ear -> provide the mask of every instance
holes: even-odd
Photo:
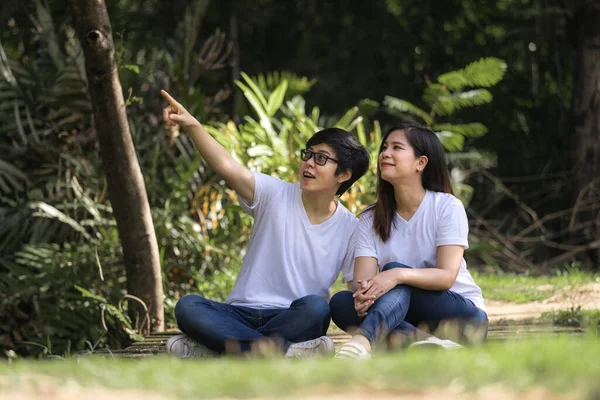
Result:
[[[337,181],[340,185],[344,182],[349,180],[352,176],[352,173],[350,169],[348,169],[336,176]]]
[[[425,168],[428,163],[428,159],[427,156],[423,156],[425,155],[421,156],[416,160],[416,166],[417,172],[422,172]]]

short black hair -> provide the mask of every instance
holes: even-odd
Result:
[[[347,170],[351,170],[351,177],[348,181],[343,182],[336,193],[337,196],[341,195],[349,189],[353,183],[365,174],[368,169],[369,163],[369,153],[361,143],[351,134],[345,130],[338,128],[327,128],[317,132],[310,138],[306,144],[307,148],[321,144],[327,144],[335,151],[338,162],[335,174],[337,176]]]

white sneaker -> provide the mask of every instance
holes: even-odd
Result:
[[[218,353],[207,347],[195,341],[186,335],[181,334],[171,337],[166,343],[166,350],[168,354],[172,354],[180,358],[205,357],[214,357],[218,356]]]
[[[431,336],[423,340],[412,343],[408,348],[422,347],[420,346],[431,347],[441,347],[447,349],[455,349],[464,348],[464,346],[449,340],[440,339],[434,336]]]
[[[358,342],[348,341],[341,346],[340,350],[336,353],[334,358],[339,359],[356,359],[363,360],[372,358],[371,354],[365,347],[365,346]]]
[[[285,357],[301,358],[306,357],[324,356],[331,355],[334,351],[334,344],[332,339],[327,336],[321,336],[319,338],[303,342],[295,343],[290,346],[285,354]]]

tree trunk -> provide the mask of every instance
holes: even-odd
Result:
[[[122,244],[126,271],[128,293],[141,299],[148,308],[149,324],[146,318],[147,313],[137,302],[130,300],[129,307],[131,319],[146,333],[148,324],[151,331],[162,331],[164,327],[163,290],[158,248],[143,178],[136,155],[128,124],[125,105],[117,68],[111,26],[104,0],[72,0],[73,17],[86,61],[86,73],[88,80],[95,127],[108,183],[108,191]]]
[[[575,169],[574,194],[576,199],[584,189],[588,192],[590,184],[596,178],[600,176],[600,22],[600,1],[595,0],[591,1],[587,0],[578,2],[573,23],[574,33],[573,38],[576,54],[574,69],[574,89],[572,105],[572,118],[574,133],[574,165]],[[596,182],[596,186],[600,188],[600,182]]]

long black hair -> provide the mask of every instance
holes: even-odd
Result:
[[[422,173],[422,185],[427,190],[453,194],[449,173],[442,144],[435,132],[423,126],[406,124],[401,124],[390,129],[384,136],[380,145],[379,154],[382,152],[384,143],[392,132],[403,131],[406,139],[414,151],[415,157],[425,156],[429,159]],[[378,162],[377,201],[365,211],[372,211],[374,215],[373,227],[384,243],[390,238],[392,226],[397,208],[393,185],[381,178],[381,170]]]

